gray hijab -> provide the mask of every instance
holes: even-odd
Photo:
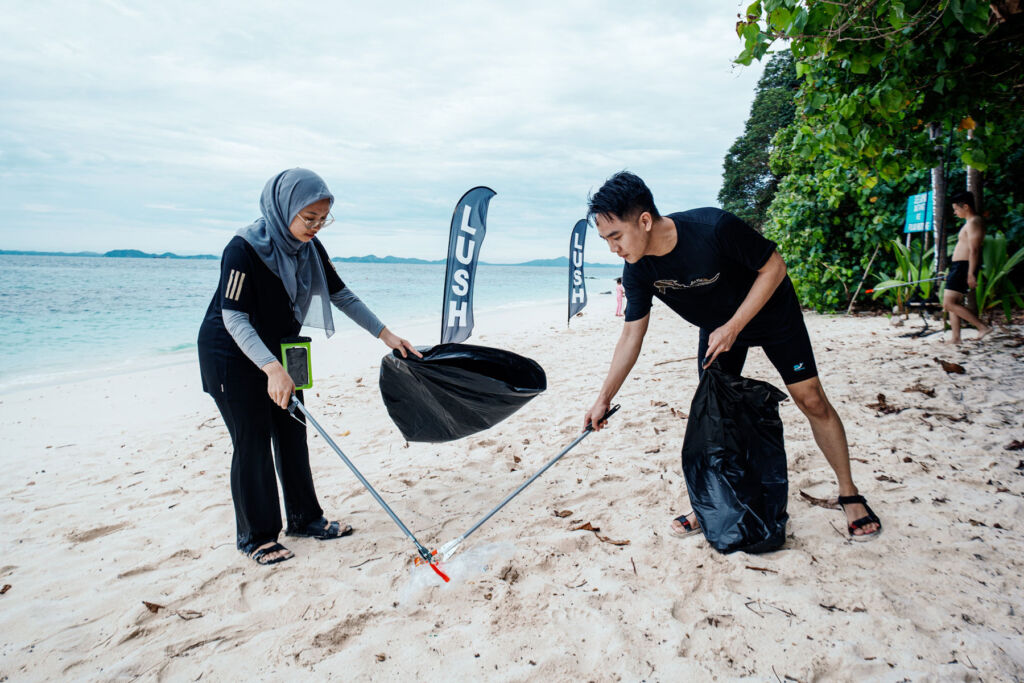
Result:
[[[334,198],[323,180],[316,174],[306,169],[294,168],[280,173],[267,182],[261,195],[260,206],[262,217],[236,233],[251,245],[265,265],[280,278],[291,300],[295,317],[303,325],[324,329],[328,338],[334,333],[328,288],[322,265],[312,241],[304,243],[290,233],[289,226],[297,214],[309,205],[326,198],[333,204]]]

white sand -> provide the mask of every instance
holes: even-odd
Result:
[[[412,546],[320,438],[309,438],[316,484],[327,515],[353,523],[356,535],[330,543],[282,538],[298,557],[273,568],[258,567],[236,551],[229,487],[230,441],[212,400],[200,392],[196,363],[0,396],[2,452],[0,585],[12,586],[0,599],[0,680],[109,679],[227,679],[528,680],[837,680],[1020,680],[1024,675],[1024,470],[1005,444],[1024,437],[1021,329],[952,351],[935,336],[909,341],[884,318],[808,317],[823,382],[845,422],[853,449],[855,478],[886,525],[883,538],[863,545],[846,541],[842,514],[806,505],[797,493],[832,494],[833,478],[797,408],[783,403],[790,467],[790,537],[784,549],[771,555],[717,554],[700,538],[677,539],[666,532],[669,519],[687,508],[678,457],[696,371],[696,331],[658,306],[640,362],[618,398],[623,407],[609,429],[591,436],[467,542],[450,569],[462,575],[446,586],[411,566]],[[537,359],[547,370],[550,389],[497,428],[452,444],[405,444],[380,402],[376,372],[385,347],[359,333],[313,343],[318,386],[306,395],[312,410],[340,444],[425,544],[436,546],[458,535],[574,437],[605,373],[618,332],[613,296],[595,296],[585,315],[566,330],[563,305],[480,317],[474,343],[501,346]],[[780,383],[762,353],[754,351],[745,374]],[[905,411],[884,416],[867,407],[880,392]],[[631,541],[621,548],[569,527],[589,521],[610,539]],[[418,344],[436,340],[437,330],[394,326]],[[935,356],[963,364],[966,375],[946,375]],[[935,390],[934,398],[902,390],[918,383]],[[151,614],[143,600],[166,606]]]

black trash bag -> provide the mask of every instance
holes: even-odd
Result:
[[[511,415],[546,388],[546,376],[542,368],[534,361],[505,350],[464,344],[449,343],[419,350],[423,355],[422,360],[409,353],[405,359],[396,351],[382,358],[380,375],[380,391],[389,414],[407,441],[438,443],[455,440],[494,426]]]
[[[738,551],[755,553],[771,551],[783,545],[786,533],[788,488],[787,460],[783,442],[783,428],[778,409],[778,404],[788,396],[768,383],[727,374],[713,366],[705,371],[692,402],[682,452],[682,465],[692,507],[707,540],[715,549],[723,553]]]

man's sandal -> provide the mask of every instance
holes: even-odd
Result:
[[[255,550],[248,556],[259,565],[270,565],[286,561],[291,559],[295,556],[289,550],[279,543],[275,543],[268,547]],[[267,556],[280,551],[285,551],[290,554],[274,558],[270,558]]]
[[[698,526],[692,526],[687,517],[693,514],[692,511],[675,518],[673,521],[678,521],[683,527],[685,531],[679,531],[675,525],[670,524],[670,531],[676,536],[681,538],[690,536],[701,532],[701,528]]]
[[[860,542],[864,542],[876,539],[882,533],[882,525],[879,518],[871,509],[868,505],[864,497],[860,495],[855,495],[851,496],[839,496],[837,499],[838,505],[843,508],[845,513],[845,505],[854,504],[862,504],[867,511],[867,515],[848,524],[848,532],[851,540]],[[878,525],[876,530],[870,533],[856,534],[855,531],[873,522]]]
[[[353,528],[350,524],[341,529],[339,522],[335,521],[328,523],[325,517],[321,518],[308,524],[304,527],[300,529],[293,529],[289,528],[285,533],[287,536],[316,538],[318,540],[331,540],[347,536],[353,534]]]

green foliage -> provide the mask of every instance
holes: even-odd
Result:
[[[880,281],[875,285],[875,289],[886,288],[874,293],[873,299],[884,298],[888,303],[896,305],[901,313],[905,313],[905,304],[917,291],[926,301],[931,295],[936,283],[930,281],[918,282],[932,278],[934,274],[934,248],[929,248],[916,257],[913,250],[897,240],[891,240],[890,245],[896,264],[895,276],[890,277],[880,276]]]
[[[875,0],[871,2],[836,2],[832,0],[767,0],[752,3],[736,30],[746,45],[736,61],[743,64],[762,58],[776,39],[788,40],[802,81],[797,103],[799,126],[793,141],[793,151],[808,159],[817,158],[858,173],[860,182],[893,181],[909,171],[936,165],[942,154],[926,135],[927,122],[937,122],[949,129],[977,124],[973,141],[964,140],[959,149],[961,161],[982,170],[1013,146],[1014,140],[1005,134],[1005,127],[1020,118],[1024,77],[1024,32],[1021,21],[991,22],[989,3],[974,0]]]
[[[1002,304],[1007,322],[1011,321],[1012,313],[1011,305],[1024,306],[1024,301],[1009,277],[1010,273],[1024,258],[1024,248],[1020,249],[1011,256],[1008,253],[1007,238],[1000,232],[993,235],[986,235],[983,247],[982,267],[979,273],[975,295],[978,310],[981,315]]]
[[[776,55],[769,61],[758,84],[744,132],[730,148],[724,161],[723,185],[718,196],[719,202],[724,209],[738,216],[759,231],[762,229],[768,207],[775,196],[779,179],[769,166],[772,139],[779,129],[786,127],[793,121],[795,112],[794,95],[797,83],[793,59],[790,53],[784,52]]]
[[[967,0],[875,0],[865,3],[818,0],[765,0],[753,3],[736,29],[746,45],[738,61],[744,63],[764,57],[775,39],[788,39],[800,84],[794,99],[796,107],[793,123],[776,132],[768,167],[780,181],[764,221],[764,234],[778,243],[802,302],[821,311],[844,307],[877,247],[901,236],[907,196],[930,189],[929,169],[946,161],[949,193],[966,186],[961,161],[985,170],[983,213],[990,230],[1003,229],[1011,245],[1024,243],[1024,53],[1023,16],[1004,25],[989,21],[989,4]],[[900,250],[885,249],[872,264],[872,274],[900,272]],[[937,141],[929,139],[927,122],[939,122],[943,128]],[[945,215],[947,230],[955,230],[955,221],[947,205]],[[973,140],[966,132],[973,125]]]

